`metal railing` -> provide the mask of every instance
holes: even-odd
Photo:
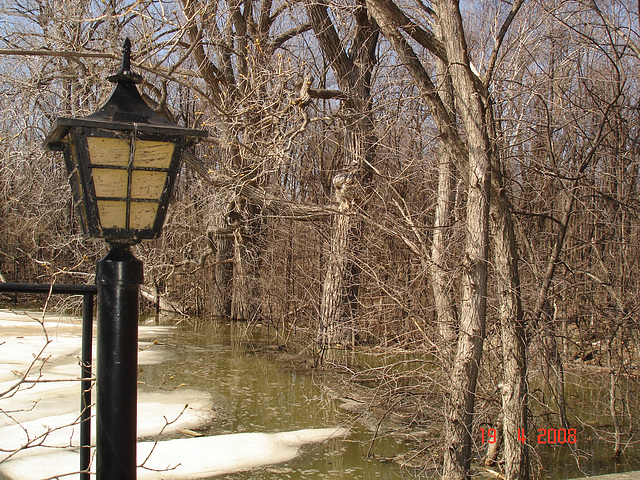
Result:
[[[94,307],[94,298],[97,293],[97,287],[90,285],[33,284],[23,283],[0,283],[0,292],[21,293],[83,295],[82,318],[82,342],[81,365],[81,409],[80,432],[80,480],[90,480],[91,448],[91,412],[92,360],[92,342]]]

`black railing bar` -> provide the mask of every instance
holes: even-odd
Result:
[[[81,411],[80,434],[80,480],[90,480],[91,448],[91,406],[92,366],[92,343],[93,325],[94,297],[97,293],[97,287],[92,285],[44,284],[14,283],[0,282],[0,292],[27,293],[42,293],[83,295],[82,337],[81,372]]]
[[[58,284],[41,284],[19,283],[8,283],[0,282],[0,292],[29,293],[46,293],[50,292],[56,294],[72,294],[81,295],[88,294],[95,295],[97,292],[97,287],[94,285],[80,285]]]
[[[93,293],[84,293],[83,298],[82,343],[81,364],[82,373],[81,390],[81,412],[80,435],[80,476],[81,480],[90,480],[91,451],[91,410],[92,394],[91,390],[92,384],[92,338],[94,306],[94,297]]]

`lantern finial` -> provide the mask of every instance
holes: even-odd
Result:
[[[122,49],[122,58],[120,70],[107,78],[113,83],[124,82],[137,84],[142,82],[142,77],[139,75],[131,71],[130,57],[131,51],[131,40],[127,37],[124,42]]]
[[[131,44],[131,40],[127,37],[124,42],[122,50],[122,54],[121,71],[130,71],[130,62]]]

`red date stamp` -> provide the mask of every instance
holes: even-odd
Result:
[[[577,430],[573,428],[566,429],[562,428],[557,429],[553,428],[539,428],[537,437],[538,445],[545,444],[557,445],[564,444],[577,444]],[[480,428],[481,438],[482,443],[488,443],[492,444],[496,442],[498,438],[498,433],[496,428]],[[523,428],[518,428],[518,441],[524,443],[527,441],[524,430]]]
[[[552,428],[547,429],[543,428],[538,428],[538,444],[577,444],[577,432],[575,428],[571,428],[567,429],[563,428],[556,429]]]

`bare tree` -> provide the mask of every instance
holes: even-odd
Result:
[[[361,224],[357,216],[364,206],[371,175],[371,166],[375,163],[374,156],[375,137],[373,130],[371,82],[374,67],[376,63],[375,51],[378,39],[377,25],[371,18],[363,1],[356,1],[352,8],[355,25],[350,50],[346,51],[329,14],[329,6],[325,1],[307,0],[305,4],[314,32],[324,56],[333,70],[337,85],[346,99],[342,102],[340,115],[344,123],[344,144],[345,158],[342,170],[334,176],[332,182],[340,214],[335,217],[326,272],[323,285],[320,312],[319,341],[321,350],[335,343],[353,343],[354,333],[353,324],[357,309],[360,268],[355,258],[359,249]]]
[[[438,2],[438,14],[438,28],[443,40],[441,44],[427,29],[423,28],[391,2],[372,2],[381,28],[396,50],[420,87],[438,125],[441,137],[454,157],[459,171],[467,176],[467,218],[468,230],[461,300],[460,323],[451,390],[453,396],[448,418],[449,425],[456,425],[448,434],[445,456],[445,475],[466,476],[469,467],[474,393],[484,334],[486,307],[486,274],[488,227],[483,221],[488,220],[489,191],[500,196],[492,204],[492,216],[497,229],[496,266],[500,268],[504,333],[505,351],[516,356],[516,367],[505,369],[505,388],[509,393],[503,397],[515,403],[505,405],[518,420],[509,424],[508,440],[512,454],[506,462],[517,465],[515,469],[526,475],[526,447],[517,447],[517,429],[526,427],[524,344],[517,261],[510,206],[502,186],[498,156],[493,149],[495,130],[487,88],[494,65],[490,64],[484,83],[473,70],[470,60],[462,18],[457,6],[444,2]],[[410,45],[401,34],[401,30],[445,63],[451,76],[459,110],[466,137],[466,146],[460,141],[461,136],[432,80]],[[521,4],[517,2],[506,18],[494,49],[496,59],[504,35]],[[491,173],[484,168],[489,168],[498,174],[490,181]]]

